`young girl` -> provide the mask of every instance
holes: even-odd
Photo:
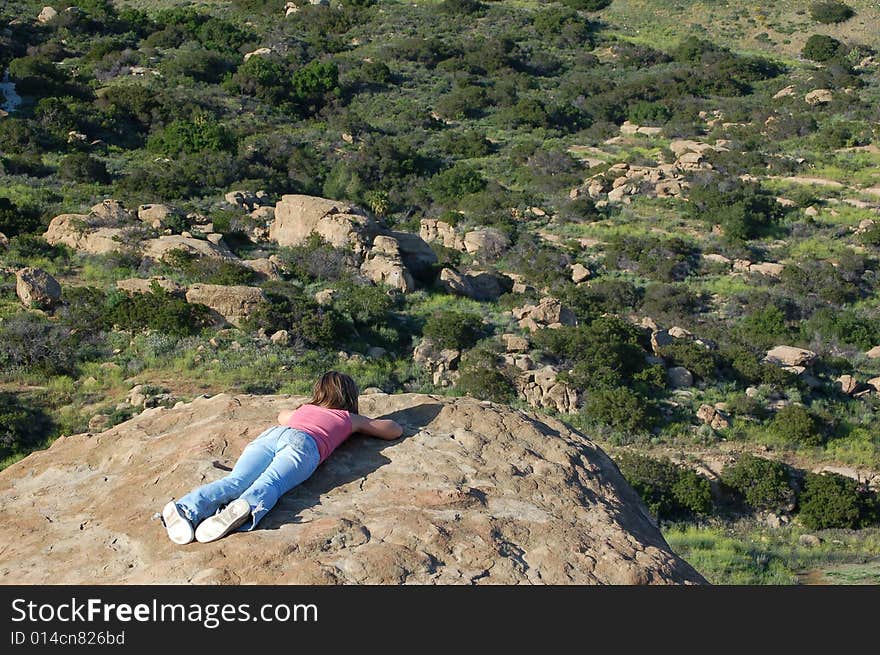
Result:
[[[246,446],[231,472],[224,478],[200,487],[176,501],[169,502],[163,509],[161,515],[169,537],[174,543],[183,544],[196,540],[205,543],[220,539],[234,530],[251,531],[283,494],[306,480],[331,453],[355,431],[387,440],[397,439],[402,433],[402,427],[391,419],[371,419],[358,415],[358,387],[350,376],[332,371],[324,374],[314,386],[311,400],[295,410],[282,410],[278,416],[278,425],[266,430]]]

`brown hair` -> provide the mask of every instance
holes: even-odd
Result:
[[[337,409],[343,409],[358,415],[358,402],[359,392],[358,387],[353,378],[348,375],[334,371],[328,371],[315,383],[311,399],[308,404]]]

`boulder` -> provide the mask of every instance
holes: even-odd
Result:
[[[853,375],[845,374],[840,376],[836,380],[836,385],[841,392],[847,395],[853,395],[864,388]]]
[[[269,238],[282,246],[294,246],[303,244],[314,231],[335,247],[350,247],[360,264],[369,247],[371,237],[378,231],[375,223],[360,209],[347,203],[306,195],[284,195],[275,207],[275,218],[269,230]]]
[[[131,213],[125,209],[121,202],[113,199],[106,199],[99,203],[93,206],[90,211],[91,216],[95,217],[104,225],[111,226],[129,223],[133,220]]]
[[[870,359],[876,359],[880,358],[880,346],[873,347],[865,353],[866,357]]]
[[[754,263],[750,265],[748,269],[750,273],[754,273],[774,277],[779,277],[784,269],[784,265],[777,263],[765,262],[763,263]]]
[[[464,235],[463,242],[465,251],[470,254],[475,254],[488,259],[499,257],[511,245],[508,237],[498,229],[490,227],[483,227],[468,232]]]
[[[103,254],[124,249],[123,238],[128,228],[106,226],[101,224],[101,219],[94,216],[79,214],[62,214],[53,218],[43,236],[50,245],[64,244],[75,250],[92,254]]]
[[[88,428],[90,432],[101,432],[109,427],[110,423],[110,416],[103,414],[96,414],[89,419],[88,424]]]
[[[37,17],[37,23],[44,24],[49,22],[58,16],[58,12],[53,7],[49,6],[44,6],[40,12]]]
[[[723,411],[711,405],[706,404],[702,404],[697,412],[697,416],[704,424],[708,425],[714,430],[718,430],[725,429],[730,427],[730,420],[728,415]]]
[[[450,293],[481,301],[493,301],[512,287],[512,282],[505,276],[496,273],[484,271],[474,271],[466,273],[460,273],[450,268],[443,268],[438,278],[440,286]]]
[[[520,327],[534,331],[545,327],[554,328],[565,326],[574,326],[576,322],[575,314],[558,300],[549,296],[541,299],[537,305],[527,304],[518,308],[514,308],[511,312],[513,316],[517,320]]]
[[[53,276],[41,269],[32,267],[26,267],[16,271],[16,292],[23,305],[28,308],[51,309],[59,303],[61,298],[61,286]]]
[[[256,56],[264,56],[271,55],[273,49],[266,47],[262,47],[247,53],[243,57],[244,61],[248,61],[251,57]]]
[[[409,292],[415,290],[415,281],[403,262],[398,241],[392,237],[380,235],[375,237],[371,248],[367,253],[360,267],[360,272],[372,281],[378,284],[384,284],[404,292]]]
[[[181,250],[202,257],[209,257],[223,259],[237,259],[234,254],[223,243],[215,244],[210,241],[176,235],[167,235],[144,241],[142,245],[144,256],[158,261],[163,260],[168,253],[174,250]]]
[[[267,279],[272,280],[281,280],[281,275],[278,267],[274,262],[267,258],[258,258],[254,259],[240,260],[240,264],[258,273]]]
[[[332,303],[332,300],[336,290],[332,288],[328,288],[319,291],[315,293],[314,297],[316,302],[320,305],[328,305]]]
[[[432,381],[435,386],[445,387],[453,385],[458,378],[458,366],[461,354],[458,349],[443,349],[430,338],[424,337],[414,349],[413,354],[413,361],[423,366],[432,375]]]
[[[288,331],[283,329],[275,332],[271,335],[269,339],[271,343],[278,345],[288,345],[291,341],[290,335]]]
[[[805,102],[810,105],[825,104],[831,103],[833,100],[833,92],[829,89],[816,89],[807,93],[804,98]]]
[[[790,85],[785,87],[776,93],[772,98],[774,100],[778,100],[786,97],[790,97],[795,95],[795,85]]]
[[[659,355],[662,348],[671,344],[674,343],[674,339],[668,330],[654,330],[651,335],[651,343],[652,349],[655,354]]]
[[[551,365],[535,370],[526,370],[515,379],[515,387],[519,396],[533,407],[540,408],[550,408],[562,413],[577,413],[579,404],[579,399],[577,391],[565,383],[557,380],[557,372]]]
[[[423,218],[420,222],[420,229],[419,236],[426,242],[436,242],[445,247],[461,251],[465,251],[464,238],[457,234],[453,226],[441,220],[428,218]]]
[[[680,366],[676,366],[668,369],[667,372],[667,382],[670,387],[674,389],[688,388],[693,386],[694,380],[693,375],[687,368]]]
[[[115,286],[119,289],[131,294],[136,293],[147,293],[151,292],[152,283],[155,281],[161,288],[170,293],[182,296],[185,294],[185,289],[179,284],[162,276],[153,276],[148,279],[140,278],[129,278],[117,281]]]
[[[384,236],[392,238],[397,242],[398,253],[404,265],[412,276],[424,279],[432,273],[437,262],[437,255],[423,238],[416,234],[398,231],[384,232]]]
[[[576,263],[571,266],[571,279],[576,284],[580,283],[590,278],[591,274],[590,270],[587,267],[580,263]]]
[[[165,204],[145,204],[138,207],[137,218],[141,221],[150,226],[157,229],[163,229],[168,226],[170,221],[182,214],[177,209]]]
[[[231,324],[238,326],[256,310],[268,300],[260,288],[241,285],[218,285],[197,283],[190,286],[186,292],[186,300],[190,303],[197,303],[205,305],[213,310]]]
[[[4,233],[0,232],[0,249],[8,249],[9,245],[9,239]]]
[[[807,367],[814,363],[817,358],[816,353],[808,350],[795,347],[781,345],[773,348],[767,352],[764,358],[764,362],[775,364],[780,366],[799,367]]]
[[[474,584],[622,584],[705,583],[699,573],[672,552],[642,501],[606,454],[585,435],[555,419],[473,399],[421,394],[364,394],[359,402],[362,415],[395,419],[404,427],[404,438],[389,442],[356,435],[340,447],[307,481],[284,495],[255,531],[230,534],[215,545],[178,546],[169,541],[159,520],[147,520],[170,500],[226,474],[211,462],[232,465],[246,444],[271,425],[279,411],[307,403],[307,397],[223,394],[167,408],[157,406],[98,435],[81,434],[65,437],[0,471],[0,519],[4,528],[4,546],[0,551],[0,577],[8,584]]]
[[[506,351],[509,353],[523,353],[528,351],[530,346],[529,340],[523,336],[511,333],[506,333],[501,335],[502,342],[504,340]]]

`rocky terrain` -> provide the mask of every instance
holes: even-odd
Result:
[[[612,462],[593,442],[558,421],[473,399],[451,399],[435,395],[373,393],[359,399],[364,415],[391,417],[405,426],[404,437],[389,443],[355,435],[326,461],[310,480],[286,495],[255,532],[234,534],[216,543],[176,546],[168,540],[160,522],[150,518],[166,501],[223,474],[222,466],[231,466],[244,445],[272,422],[266,418],[306,400],[300,397],[221,394],[168,408],[157,407],[101,433],[84,433],[59,439],[48,449],[31,455],[0,473],[1,518],[5,534],[0,550],[0,582],[36,584],[116,583],[371,584],[624,584],[701,583],[704,579],[669,549],[647,510]]]

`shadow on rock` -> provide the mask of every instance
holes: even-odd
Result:
[[[389,413],[375,418],[393,419],[403,427],[403,435],[396,440],[388,441],[356,433],[332,453],[308,480],[283,496],[272,510],[260,523],[257,529],[276,529],[288,523],[299,523],[299,514],[307,509],[320,504],[320,497],[334,489],[365,478],[392,460],[381,454],[384,450],[416,434],[439,414],[443,406],[439,403],[424,403],[419,405]]]

